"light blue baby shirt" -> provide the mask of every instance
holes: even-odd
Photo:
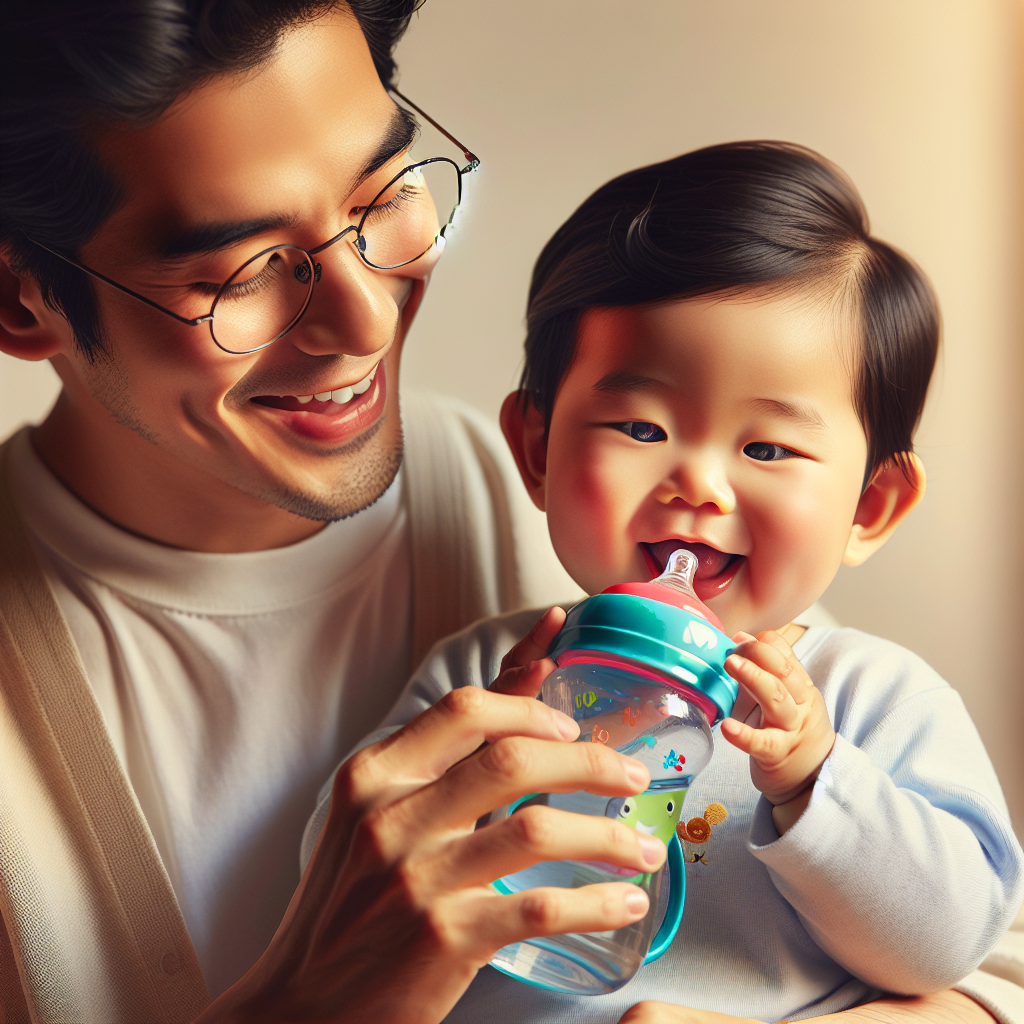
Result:
[[[715,755],[686,795],[682,820],[702,815],[711,803],[723,805],[729,816],[713,825],[709,842],[691,847],[682,925],[669,951],[619,990],[606,996],[575,997],[549,993],[484,967],[447,1019],[447,1024],[615,1022],[632,1005],[647,998],[766,1021],[817,1016],[870,1000],[883,991],[914,995],[950,986],[972,971],[1007,929],[1024,895],[1024,858],[1012,831],[1005,802],[987,754],[958,694],[919,657],[891,642],[851,629],[811,627],[795,645],[795,652],[822,693],[838,737],[801,818],[780,839],[771,818],[771,806],[751,783],[748,758],[715,732]],[[379,730],[359,746],[364,746],[395,730],[456,686],[487,686],[497,675],[501,657],[534,623],[539,613],[525,611],[476,624],[436,646]],[[303,842],[303,865],[327,814],[328,785]]]

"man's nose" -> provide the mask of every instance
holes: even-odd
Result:
[[[309,305],[301,321],[287,337],[295,347],[310,355],[345,354],[360,357],[374,354],[387,346],[395,337],[399,314],[398,306],[383,276],[364,265],[347,239],[342,239],[313,259],[322,267]]]
[[[711,451],[691,451],[673,467],[672,471],[658,487],[656,493],[657,498],[665,504],[682,503],[696,510],[707,505],[714,506],[720,514],[730,514],[736,509],[736,498],[721,460]]]

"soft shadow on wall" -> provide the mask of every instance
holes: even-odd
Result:
[[[483,157],[464,220],[437,273],[407,347],[405,382],[459,395],[493,415],[518,374],[526,293],[532,261],[555,228],[588,193],[616,173],[711,143],[744,138],[782,138],[814,147],[847,169],[865,197],[877,234],[913,254],[936,284],[945,316],[945,352],[917,443],[930,477],[928,500],[888,546],[862,569],[841,572],[824,600],[841,622],[892,638],[921,654],[961,692],[994,758],[1018,829],[1024,834],[1024,696],[1014,645],[1024,610],[1020,532],[1022,426],[1015,400],[1021,382],[1022,160],[1021,0],[860,0],[857,4],[798,0],[736,0],[715,4],[682,0],[522,0],[514,4],[457,0],[429,0],[399,50],[402,89]],[[47,364],[25,364],[0,356],[0,438],[25,420],[39,420],[57,393],[57,379]]]

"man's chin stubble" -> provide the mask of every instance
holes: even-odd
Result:
[[[327,483],[321,493],[312,493],[271,486],[261,491],[251,491],[253,496],[303,518],[319,522],[331,522],[349,517],[374,504],[391,486],[402,463],[403,453],[402,435],[400,429],[392,445],[387,445],[380,435],[386,416],[366,432],[345,446],[324,455],[325,459],[346,455],[359,457],[353,461],[346,460],[345,476],[336,489],[332,490]]]

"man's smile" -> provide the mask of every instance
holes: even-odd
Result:
[[[342,407],[351,405],[356,397],[362,395],[370,389],[380,363],[378,362],[364,378],[354,384],[322,389],[306,395],[256,396],[251,400],[259,404],[288,411],[314,413],[322,415],[336,415]]]
[[[721,551],[705,543],[686,541],[673,538],[653,543],[641,542],[639,546],[652,578],[662,573],[672,552],[682,548],[692,551],[698,557],[698,566],[694,580],[694,589],[701,600],[706,601],[716,596],[726,589],[746,560],[745,556]]]
[[[352,384],[304,395],[259,395],[250,400],[278,424],[308,439],[334,444],[347,442],[373,425],[384,412],[386,401],[386,371],[381,360],[364,378]]]

